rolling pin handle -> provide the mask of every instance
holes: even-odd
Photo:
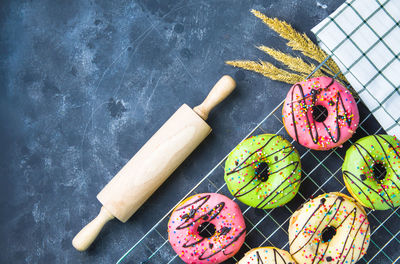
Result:
[[[193,108],[193,109],[203,120],[207,120],[209,114],[212,109],[222,101],[235,89],[236,85],[236,83],[234,79],[228,75],[224,75],[214,86],[204,101],[199,105]]]
[[[72,245],[79,251],[85,251],[92,243],[96,238],[103,227],[106,223],[114,218],[114,216],[103,206],[100,211],[97,217],[94,219],[89,223],[76,235],[72,241]]]

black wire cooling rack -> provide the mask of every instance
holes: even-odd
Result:
[[[328,151],[316,151],[305,148],[291,140],[291,142],[300,153],[302,165],[302,180],[299,192],[292,201],[281,207],[273,209],[255,209],[237,201],[241,209],[246,222],[247,230],[245,243],[235,256],[224,263],[237,263],[247,251],[255,247],[272,246],[289,251],[288,236],[288,230],[289,220],[292,214],[300,205],[310,198],[328,192],[342,192],[349,195],[343,181],[341,169],[346,150],[358,139],[366,136],[385,132],[362,102],[358,100],[358,106],[360,114],[360,124],[354,136],[342,146]],[[374,211],[367,209],[368,219],[371,226],[371,239],[367,254],[357,263],[400,263],[400,213],[398,208],[394,210],[380,211]],[[168,241],[167,226],[170,214],[174,208],[171,208],[169,212],[163,217],[116,262],[119,263],[183,263],[171,247]],[[232,198],[224,180],[224,164],[228,154],[191,189],[182,199],[199,193],[210,192],[220,193]],[[266,133],[278,134],[289,140],[291,139],[286,132],[282,122],[282,102],[259,123],[242,141],[249,137]],[[328,58],[316,68],[309,77],[322,67],[328,67],[325,63]],[[335,73],[334,78],[344,83],[339,77],[341,73]]]

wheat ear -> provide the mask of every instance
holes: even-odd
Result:
[[[282,69],[276,68],[273,64],[266,62],[261,61],[259,62],[246,60],[242,61],[226,61],[226,64],[233,66],[256,72],[261,74],[271,79],[292,84],[305,80],[306,75],[301,75],[289,72]]]
[[[262,45],[257,47],[259,49],[270,55],[270,56],[276,60],[281,62],[285,65],[291,70],[302,73],[307,74],[311,73],[316,67],[314,64],[308,63],[299,57],[295,57],[277,50],[267,47]],[[314,74],[321,76],[322,72],[319,70]]]
[[[298,50],[304,55],[317,61],[321,63],[329,56],[318,46],[304,33],[302,34],[298,32],[289,24],[276,18],[270,18],[258,11],[254,9],[250,11],[257,17],[262,20],[265,24],[276,32],[282,37],[288,41],[287,45],[291,47],[294,50]],[[323,66],[323,69],[333,75],[341,71],[340,70],[336,63],[330,58],[325,62],[328,67]],[[340,72],[339,76],[344,79],[344,77]]]

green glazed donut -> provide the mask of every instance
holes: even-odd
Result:
[[[300,158],[298,152],[289,142],[279,135],[269,134],[263,134],[257,136],[251,137],[242,142],[231,152],[226,161],[225,166],[225,179],[228,188],[232,195],[242,202],[250,206],[257,208],[268,209],[278,207],[283,205],[290,201],[297,193],[300,185],[301,175],[301,167]]]
[[[356,200],[364,206],[376,210],[385,210],[390,208],[394,208],[400,205],[400,141],[393,136],[385,135],[371,135],[358,140],[347,150],[342,168],[344,181],[349,192]]]

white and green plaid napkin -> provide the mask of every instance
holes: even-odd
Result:
[[[363,102],[370,110],[386,132],[400,138],[400,56],[400,0],[348,0],[343,4],[337,10],[312,29],[318,40],[320,47],[326,51],[335,61],[352,86],[358,93]]]

